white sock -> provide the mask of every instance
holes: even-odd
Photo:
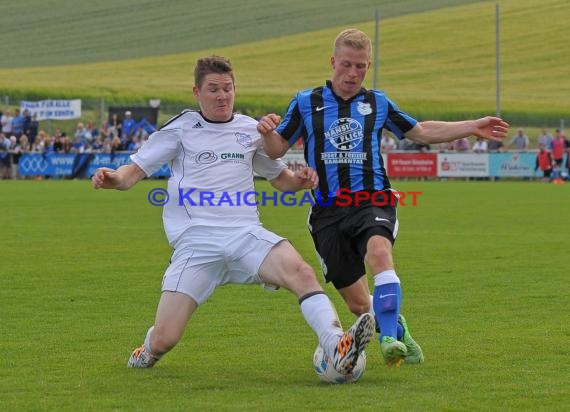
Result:
[[[152,332],[155,326],[151,326],[147,332],[144,343],[145,351],[150,355],[157,359],[161,359],[162,355],[158,355],[152,352],[150,345],[150,340]]]
[[[332,354],[337,344],[339,339],[343,334],[343,330],[336,311],[327,295],[323,293],[319,293],[302,300],[300,305],[304,318],[317,335],[321,346],[327,353]]]
[[[396,273],[394,269],[391,269],[384,271],[374,275],[374,285],[376,286],[380,286],[386,284],[396,283],[400,283],[400,280]]]

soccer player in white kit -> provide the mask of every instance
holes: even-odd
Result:
[[[169,242],[174,250],[170,264],[165,273],[154,325],[149,328],[142,346],[134,350],[128,362],[128,367],[143,368],[151,367],[178,343],[193,312],[212,294],[216,287],[229,283],[244,284],[265,284],[288,289],[298,297],[303,316],[317,335],[320,344],[333,360],[334,367],[341,373],[349,373],[371,338],[375,325],[372,315],[365,313],[344,334],[334,307],[318,282],[314,272],[287,240],[267,230],[261,225],[254,197],[243,195],[254,192],[253,171],[269,180],[273,187],[282,191],[295,191],[316,187],[318,181],[314,169],[306,168],[293,174],[280,159],[272,160],[263,151],[261,137],[256,129],[257,121],[247,116],[233,113],[235,82],[232,66],[228,60],[219,55],[198,59],[194,72],[195,82],[193,93],[199,103],[200,111],[186,110],[166,123],[130,158],[132,162],[117,169],[99,168],[91,179],[94,188],[126,190],[153,173],[166,163],[170,164],[171,174],[168,184],[168,200],[163,210],[163,224]]]

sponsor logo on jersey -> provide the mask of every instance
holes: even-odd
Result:
[[[321,154],[321,159],[327,164],[363,164],[367,157],[366,153],[353,150],[361,145],[364,136],[362,126],[357,120],[350,118],[340,118],[333,122],[329,128],[325,133],[325,136],[334,147],[339,150],[338,152],[328,151]]]
[[[233,152],[226,152],[220,154],[220,158],[221,160],[226,162],[241,163],[246,163],[245,154],[241,153]]]
[[[205,150],[200,152],[195,156],[195,162],[199,164],[210,164],[215,162],[218,158],[218,156],[213,151],[209,150]]]
[[[335,147],[340,150],[351,150],[359,145],[363,139],[363,132],[361,124],[357,121],[351,118],[341,118],[334,121],[329,128],[329,130],[325,132],[325,136],[331,143]]]

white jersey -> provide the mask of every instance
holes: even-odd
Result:
[[[271,160],[263,150],[261,137],[256,129],[257,121],[247,116],[236,114],[230,121],[222,123],[209,122],[203,118],[198,111],[186,110],[166,123],[161,129],[153,133],[138,151],[130,159],[141,168],[147,176],[151,175],[167,162],[170,166],[171,175],[168,182],[169,199],[163,209],[163,224],[169,243],[174,247],[183,233],[193,226],[238,227],[260,224],[256,202],[260,202],[260,197],[256,198],[253,177],[253,171],[269,180],[276,178],[287,167],[282,160]]]

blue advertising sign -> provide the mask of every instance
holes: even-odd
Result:
[[[107,167],[115,169],[125,164],[130,164],[130,153],[105,154],[99,153],[87,153],[71,154],[49,153],[43,154],[27,153],[20,156],[18,171],[21,176],[45,176],[79,178],[83,178],[92,176],[97,168],[102,167]],[[166,163],[156,173],[151,176],[156,177],[170,177],[170,170]]]
[[[494,153],[490,154],[489,175],[493,177],[531,177],[535,176],[536,153],[507,152],[503,153]]]

